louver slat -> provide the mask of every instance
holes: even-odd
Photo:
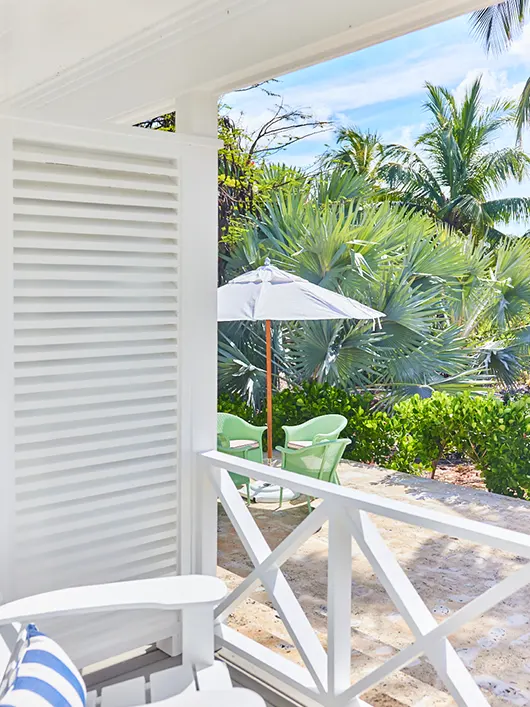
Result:
[[[17,555],[15,589],[21,595],[69,585],[166,575],[177,571],[177,506],[176,433],[178,421],[177,358],[178,330],[178,171],[175,147],[162,154],[158,140],[152,155],[131,136],[131,153],[113,153],[81,140],[79,146],[60,146],[60,134],[55,144],[23,138],[14,141],[13,183],[14,401]],[[51,621],[46,627],[81,661],[105,657],[172,634],[175,617],[148,613],[134,616],[112,615],[88,619],[83,626]]]

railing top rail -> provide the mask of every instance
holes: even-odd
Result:
[[[442,533],[519,555],[530,559],[530,535],[481,522],[438,512],[402,502],[313,479],[262,464],[242,459],[212,450],[201,454],[201,457],[209,462],[211,466],[223,468],[232,472],[288,488],[296,492],[333,502],[406,523],[423,527]]]

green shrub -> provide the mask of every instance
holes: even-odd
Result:
[[[416,474],[428,471],[433,475],[440,460],[451,453],[459,453],[474,463],[481,473],[489,490],[506,495],[530,499],[530,396],[506,402],[494,396],[474,397],[467,394],[452,396],[436,392],[428,400],[415,396],[397,404],[391,414],[375,409],[373,397],[369,394],[354,394],[327,384],[308,382],[299,387],[286,389],[273,395],[273,436],[275,445],[283,443],[282,425],[296,425],[322,414],[343,414],[349,422],[342,435],[353,441],[344,454],[346,458],[362,462],[373,462],[392,469]],[[223,395],[219,397],[219,410],[235,414],[255,424],[266,424],[266,410],[255,412],[240,398]]]
[[[218,396],[218,411],[235,415],[249,422],[254,423],[255,415],[253,408],[248,404],[240,396],[233,396],[223,393]]]

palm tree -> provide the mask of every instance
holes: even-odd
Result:
[[[505,0],[503,1],[472,13],[471,18],[472,31],[482,43],[487,52],[503,52],[520,33],[524,24],[530,5],[530,0]]]
[[[384,150],[379,135],[374,132],[360,130],[358,127],[340,127],[336,134],[337,146],[327,152],[324,156],[324,163],[331,167],[338,165],[362,176],[374,184],[378,184],[381,176],[380,170],[384,157]]]
[[[471,16],[472,31],[483,44],[486,52],[500,53],[508,48],[513,41],[521,32],[530,8],[530,0],[504,0],[504,1],[475,12]],[[530,77],[526,83],[516,107],[516,114],[515,123],[517,131],[517,144],[521,144],[523,130],[530,124]]]
[[[380,330],[362,322],[305,322],[277,327],[275,341],[278,373],[287,384],[313,379],[349,388],[372,386],[388,392],[390,400],[417,392],[427,395],[437,388],[451,392],[484,386],[490,373],[507,385],[516,379],[530,358],[530,331],[526,325],[530,314],[530,253],[525,240],[503,242],[494,250],[484,242],[473,245],[471,239],[425,215],[395,204],[374,202],[360,195],[348,205],[334,186],[328,199],[322,199],[319,177],[311,192],[296,189],[273,197],[258,218],[251,219],[244,237],[235,247],[226,265],[231,274],[257,267],[268,256],[281,267],[318,284],[351,296],[387,314]],[[261,401],[263,378],[263,331],[247,331],[244,324],[229,332],[224,330],[220,343],[220,390],[243,393],[255,404]],[[351,183],[344,182],[345,194],[351,194]]]
[[[433,216],[466,235],[472,234],[476,242],[484,237],[496,242],[504,235],[498,228],[499,224],[508,224],[512,219],[527,218],[530,214],[530,198],[522,197],[496,198],[496,193],[512,179],[520,181],[530,172],[530,159],[519,146],[490,151],[488,149],[499,130],[513,120],[513,103],[499,99],[489,106],[481,104],[481,81],[479,77],[466,93],[462,102],[458,103],[450,91],[442,87],[427,84],[428,96],[424,106],[431,117],[431,122],[426,131],[416,140],[416,150],[410,150],[400,145],[387,146],[385,153],[386,158],[382,168],[390,186],[397,194],[402,202],[417,210]]]

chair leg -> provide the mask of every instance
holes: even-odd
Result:
[[[250,486],[250,481],[249,481],[244,485],[246,485],[247,497],[247,505],[249,506],[251,505]]]
[[[311,513],[312,511],[311,501],[311,497],[308,496],[307,499],[308,513]]]
[[[280,488],[279,504],[279,508],[283,507],[282,506],[283,500],[283,487]]]

